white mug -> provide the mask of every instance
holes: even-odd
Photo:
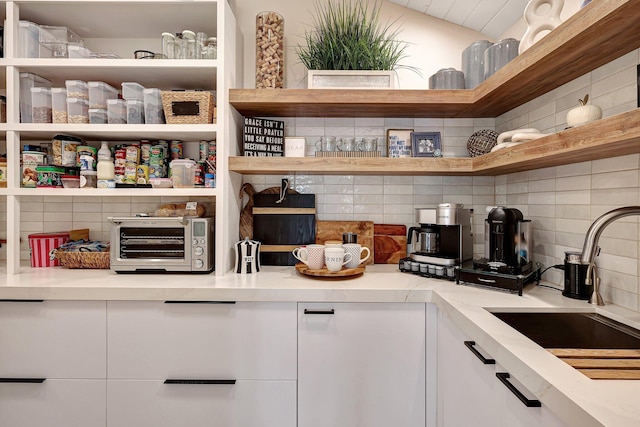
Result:
[[[345,264],[345,268],[356,268],[361,264],[369,259],[370,255],[370,251],[368,247],[364,247],[359,244],[355,243],[348,243],[343,245],[345,252],[352,255],[351,260]],[[366,251],[366,256],[362,259],[362,253]]]
[[[336,247],[332,247],[330,248],[326,248],[324,257],[326,266],[329,271],[336,272],[341,270],[343,266],[347,263],[352,259],[352,255],[349,253],[345,253],[345,249]]]
[[[324,256],[325,246],[318,244],[310,244],[305,247],[295,248],[292,252],[293,256],[300,261],[306,265],[311,269],[322,269],[324,262]]]

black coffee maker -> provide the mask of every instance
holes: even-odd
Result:
[[[529,272],[533,266],[530,259],[531,221],[523,219],[523,214],[517,209],[498,206],[491,209],[485,222],[485,257],[474,261],[474,269],[509,274],[521,274]]]

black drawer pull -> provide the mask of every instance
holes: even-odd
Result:
[[[43,383],[46,379],[47,378],[0,378],[0,383]]]
[[[536,399],[529,399],[509,381],[510,374],[506,372],[499,372],[495,374],[499,380],[527,407],[541,407],[541,402]]]
[[[236,383],[236,380],[224,379],[166,379],[163,384],[186,384],[207,385],[232,385]]]
[[[475,347],[476,344],[475,341],[464,341],[465,346],[479,359],[480,359],[483,364],[496,364],[495,359],[489,358],[485,358]]]
[[[42,299],[0,299],[0,302],[19,302],[36,303],[40,303],[45,301]]]
[[[335,314],[335,310],[334,309],[318,310],[304,309],[304,314],[320,314],[331,315]]]
[[[206,300],[200,301],[188,301],[172,300],[168,300],[163,302],[166,304],[236,304],[236,301],[204,301]]]

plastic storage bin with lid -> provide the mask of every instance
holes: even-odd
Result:
[[[108,84],[104,82],[96,81],[87,82],[89,89],[89,104],[90,108],[95,109],[107,109],[107,100],[110,99],[118,98],[118,90]]]
[[[143,90],[144,102],[145,123],[150,124],[165,124],[163,105],[162,104],[161,90],[157,88],[147,88]]]
[[[65,85],[67,92],[67,98],[79,98],[89,100],[89,92],[88,85],[85,81],[79,80],[66,80]]]
[[[68,123],[73,124],[84,124],[89,123],[89,103],[86,99],[78,98],[71,98],[67,97]]]
[[[144,102],[140,100],[134,99],[126,100],[127,118],[127,124],[145,124]]]
[[[45,87],[49,88],[52,86],[52,82],[38,75],[31,73],[24,72],[19,74],[20,80],[20,118],[22,123],[33,123],[31,89],[33,87]]]
[[[81,38],[68,28],[63,26],[53,26],[41,25],[39,35],[39,58],[69,58],[68,49],[68,45],[83,45],[83,41]]]
[[[91,51],[87,48],[83,46],[77,45],[69,45],[68,48],[68,52],[69,58],[73,59],[74,58],[90,58],[91,56]]]
[[[32,119],[33,123],[52,123],[52,102],[51,89],[44,87],[31,87],[32,111]]]
[[[52,102],[52,119],[53,123],[67,123],[67,92],[66,88],[59,87],[51,88]]]
[[[107,124],[108,122],[108,110],[106,109],[91,109],[91,107],[88,111],[89,115],[89,122],[92,124]]]
[[[196,162],[190,159],[175,159],[170,162],[170,170],[172,183],[174,188],[185,188],[194,187]]]
[[[126,109],[125,100],[121,99],[107,99],[107,120],[108,124],[126,124],[127,122]]]
[[[39,40],[40,26],[32,22],[24,20],[20,20],[18,25],[19,29],[18,38],[19,42],[18,47],[18,57],[25,58],[39,58]]]
[[[68,241],[70,237],[69,232],[53,232],[51,233],[38,233],[28,235],[29,247],[30,251],[31,267],[45,267],[60,266],[59,261],[54,257],[50,256],[52,251]]]
[[[146,88],[140,84],[136,82],[124,82],[121,84],[122,90],[122,97],[126,100],[136,100],[143,101],[143,92]]]

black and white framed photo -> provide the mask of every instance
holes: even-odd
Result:
[[[411,136],[413,129],[387,129],[387,139],[388,157],[395,158],[403,158],[412,156],[411,145],[412,141]]]
[[[412,148],[412,153],[413,157],[441,157],[441,137],[440,132],[411,132]]]

